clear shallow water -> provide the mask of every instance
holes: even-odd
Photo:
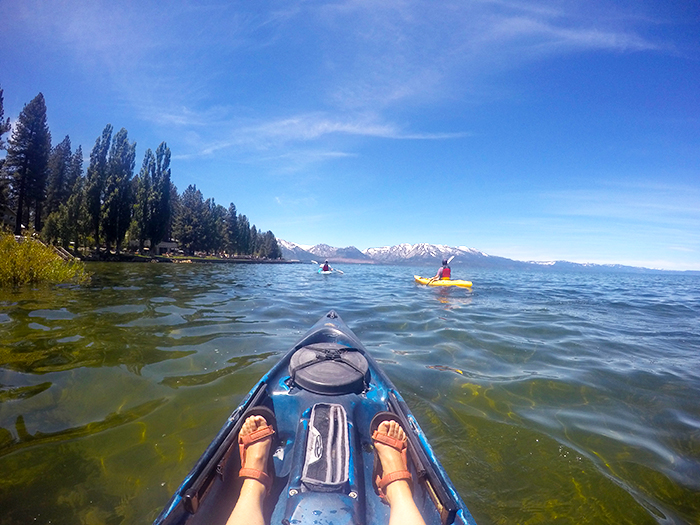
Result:
[[[111,524],[147,523],[153,520],[238,402],[267,369],[317,320],[333,307],[379,361],[407,400],[479,525],[558,523],[700,524],[700,277],[672,275],[522,273],[454,270],[474,282],[474,290],[425,288],[414,284],[411,275],[433,272],[433,268],[345,266],[345,275],[319,276],[310,265],[233,265],[93,264],[93,285],[0,293],[0,523]]]

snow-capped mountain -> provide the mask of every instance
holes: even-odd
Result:
[[[282,258],[291,261],[295,261],[310,262],[315,256],[297,244],[287,241],[281,239],[277,239],[277,244],[282,252]]]
[[[296,260],[302,262],[321,261],[327,259],[332,263],[351,263],[409,265],[419,266],[426,265],[438,267],[442,260],[454,256],[450,266],[464,265],[473,268],[494,268],[511,270],[524,269],[534,270],[539,269],[609,272],[629,271],[638,272],[650,272],[654,270],[621,265],[582,264],[563,261],[519,261],[491,255],[464,246],[454,247],[424,243],[414,244],[405,243],[393,246],[370,248],[362,252],[355,247],[337,248],[322,244],[305,249],[294,243],[277,239],[285,260]]]
[[[355,247],[337,248],[324,244],[319,244],[306,249],[294,243],[280,239],[278,239],[278,244],[282,252],[284,259],[291,260],[298,260],[302,262],[310,262],[313,260],[321,261],[327,259],[332,262],[357,263],[373,263],[374,261]]]
[[[455,263],[469,263],[474,266],[484,266],[478,262],[488,258],[495,259],[484,253],[464,246],[454,247],[424,243],[412,244],[405,243],[401,245],[372,248],[362,251],[354,247],[337,248],[324,244],[320,244],[305,249],[294,243],[280,239],[277,240],[285,259],[306,262],[313,260],[327,259],[332,262],[359,263],[371,264],[375,263],[384,264],[440,264],[441,260],[455,255]]]
[[[355,247],[337,248],[332,247],[325,244],[318,244],[307,250],[321,259],[332,259],[337,262],[371,262],[371,257],[366,255]]]
[[[473,249],[462,246],[458,247],[452,247],[444,245],[435,245],[426,243],[412,244],[404,243],[394,246],[371,248],[367,249],[363,253],[378,262],[387,263],[394,263],[398,261],[409,262],[422,262],[429,261],[438,263],[442,260],[452,256],[459,257],[488,257],[488,255]]]
[[[304,262],[310,262],[311,260],[316,258],[316,256],[295,243],[289,242],[281,239],[277,239],[283,258],[291,261],[296,260]]]

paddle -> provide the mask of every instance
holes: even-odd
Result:
[[[447,265],[449,265],[451,261],[456,257],[453,254],[447,261]],[[429,285],[430,284],[435,280],[438,278],[434,277],[430,279],[427,284]]]

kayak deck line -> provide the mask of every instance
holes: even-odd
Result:
[[[389,519],[389,508],[373,490],[374,453],[370,433],[371,421],[378,412],[392,412],[408,437],[408,469],[412,473],[414,501],[428,525],[477,525],[433,451],[423,431],[398,391],[355,335],[333,310],[323,317],[261,378],[227,419],[223,426],[154,523],[158,525],[224,524],[236,502],[241,483],[238,473],[241,465],[236,440],[247,415],[264,409],[274,414],[276,429],[272,446],[272,467],[268,473],[273,482],[264,507],[266,523],[275,524],[309,523],[342,525],[387,524]]]

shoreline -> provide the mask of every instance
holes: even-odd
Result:
[[[220,258],[216,257],[180,256],[171,257],[165,256],[144,256],[136,254],[100,254],[100,256],[91,256],[79,258],[84,263],[97,262],[114,262],[137,263],[165,263],[180,264],[199,263],[222,264],[234,264],[238,263],[251,264],[300,264],[300,261],[290,261],[282,259],[264,259],[248,257],[242,257]]]

